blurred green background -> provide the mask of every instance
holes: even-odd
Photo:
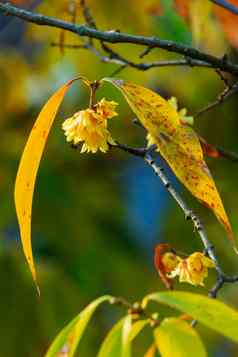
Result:
[[[21,249],[13,199],[14,182],[18,165],[25,142],[40,108],[52,93],[67,80],[81,74],[92,80],[111,75],[118,67],[113,64],[102,63],[95,55],[86,50],[59,49],[50,45],[59,41],[63,34],[58,30],[26,24],[17,19],[7,18],[0,15],[0,75],[1,131],[0,150],[1,154],[0,175],[0,275],[1,284],[0,305],[0,357],[42,357],[53,338],[84,306],[97,297],[107,293],[137,301],[150,292],[163,288],[153,265],[153,248],[160,242],[170,242],[174,248],[189,254],[203,248],[190,223],[186,223],[182,213],[150,170],[141,160],[115,150],[105,154],[81,154],[66,143],[61,127],[62,121],[80,109],[88,106],[88,93],[84,86],[75,84],[66,97],[49,138],[38,176],[33,207],[33,247],[42,295],[38,298]],[[238,59],[235,38],[238,29],[234,26],[230,33],[214,12],[207,15],[199,31],[196,27],[196,17],[190,13],[190,18],[180,16],[182,10],[186,12],[181,1],[176,1],[177,10],[173,1],[117,0],[113,2],[106,0],[92,0],[88,3],[100,29],[119,29],[126,32],[148,35],[156,35],[188,44],[192,44],[219,56],[228,53],[234,61]],[[218,75],[212,70],[202,68],[176,67],[159,68],[141,72],[128,67],[116,75],[158,91],[166,98],[177,96],[180,107],[187,107],[191,115],[214,99],[223,88],[223,84]],[[224,104],[196,120],[195,129],[210,142],[238,152],[237,95]],[[211,213],[200,205],[176,180],[169,171],[172,181],[192,208],[199,214],[205,225],[210,239],[215,244],[219,259],[226,272],[235,273],[238,267],[237,260],[222,228]],[[222,159],[217,160],[207,159],[222,197],[238,242],[238,165]],[[144,131],[132,123],[133,115],[122,96],[108,84],[98,91],[98,98],[105,97],[119,102],[119,118],[111,121],[113,137],[124,143],[136,146],[145,145]],[[79,356],[90,357],[95,355],[101,341],[115,320],[126,312],[121,308],[105,307],[99,311],[88,329],[79,352]],[[207,329],[197,326],[209,351],[209,356],[238,356],[238,349],[236,345]],[[35,6],[37,11],[70,21],[67,0],[23,1],[13,1],[27,8]],[[236,285],[228,285],[220,292],[219,297],[227,303],[238,308],[238,290]],[[142,49],[131,45],[111,46],[136,62]],[[207,294],[215,279],[215,275],[211,275],[203,289],[177,283],[176,288]],[[147,332],[134,346],[136,356],[142,356],[152,339]],[[155,50],[142,60],[150,61],[177,57],[162,50]],[[70,33],[64,33],[64,44],[81,44],[80,39]],[[84,22],[79,6],[76,22]],[[162,316],[173,311],[157,308]]]

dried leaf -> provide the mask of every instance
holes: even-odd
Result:
[[[60,105],[69,87],[77,78],[68,82],[55,92],[51,98],[47,102],[39,114],[28,139],[22,155],[17,174],[15,185],[15,203],[18,221],[20,229],[20,234],[24,253],[27,261],[34,281],[39,293],[39,288],[37,284],[36,272],[33,259],[31,239],[31,227],[32,205],[33,196],[36,178],[40,162],[47,139],[51,127]]]
[[[139,86],[127,81],[106,78],[105,80],[110,82],[121,90],[127,101],[136,115],[148,132],[157,146],[160,153],[170,166],[175,174],[186,187],[196,198],[213,211],[219,221],[224,227],[227,233],[228,237],[234,244],[234,240],[231,226],[215,184],[210,172],[203,158],[203,151],[201,147],[199,138],[192,128],[187,125],[183,125],[180,120],[177,112],[166,100],[156,93],[146,88]]]
[[[154,264],[158,272],[161,279],[161,280],[167,289],[173,289],[173,284],[172,279],[168,278],[167,275],[162,259],[164,253],[170,251],[171,248],[169,244],[165,244],[161,243],[163,244],[159,244],[155,247],[154,260]]]

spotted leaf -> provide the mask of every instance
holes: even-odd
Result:
[[[128,103],[142,124],[148,132],[150,137],[150,142],[156,144],[158,150],[162,156],[167,162],[177,177],[196,198],[213,211],[219,221],[224,227],[230,240],[234,243],[232,229],[214,181],[208,168],[203,158],[203,152],[199,138],[193,129],[189,126],[183,124],[180,120],[178,113],[166,100],[156,93],[151,90],[124,80],[105,78],[104,80],[108,81],[118,88],[122,92]]]

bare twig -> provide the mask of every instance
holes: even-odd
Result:
[[[238,7],[237,7],[229,2],[225,0],[209,0],[211,1],[217,5],[224,8],[225,9],[231,12],[236,15],[238,15]]]
[[[225,88],[221,94],[219,95],[215,101],[210,103],[205,107],[198,111],[194,116],[194,118],[196,118],[206,113],[212,109],[223,103],[229,98],[235,94],[238,93],[238,84],[236,81],[236,83],[230,86],[225,87]]]
[[[83,25],[78,25],[63,21],[59,19],[38,14],[13,6],[7,3],[0,3],[0,12],[9,16],[15,16],[29,22],[31,22],[39,25],[60,28],[74,33],[81,37],[94,38],[104,42],[113,43],[129,43],[149,47],[160,48],[172,52],[177,53],[190,58],[208,63],[211,67],[219,69],[237,76],[238,74],[238,65],[235,64],[226,59],[216,57],[206,53],[204,53],[192,47],[179,43],[161,39],[157,37],[148,37],[124,33],[116,31],[102,31]]]
[[[190,59],[186,58],[185,59],[169,60],[164,60],[145,63],[136,63],[126,59],[121,56],[113,51],[113,55],[107,56],[104,55],[99,51],[90,43],[84,43],[79,45],[75,44],[64,44],[64,49],[86,49],[90,51],[99,58],[102,62],[116,64],[125,67],[129,66],[136,69],[143,71],[150,70],[148,69],[159,67],[181,66],[200,67],[205,67],[209,68],[212,66],[204,62]],[[59,47],[61,43],[53,42],[52,41],[51,46],[54,47]]]
[[[153,47],[149,47],[145,48],[139,56],[141,58],[142,58],[149,54],[153,49]]]
[[[230,87],[230,85],[229,81],[224,75],[222,71],[218,69],[215,70],[218,75],[223,82],[224,82],[225,86]]]

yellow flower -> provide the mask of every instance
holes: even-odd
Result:
[[[182,282],[186,282],[196,286],[199,285],[204,285],[203,283],[204,279],[208,276],[208,268],[214,268],[215,266],[214,262],[209,258],[204,255],[204,254],[199,252],[195,252],[187,258],[180,261],[175,270],[170,273],[170,277],[180,276],[179,277],[179,281]]]
[[[117,116],[117,112],[113,109],[119,104],[113,101],[108,101],[104,98],[103,98],[94,106],[97,113],[98,114],[105,119],[109,119],[115,116]]]
[[[62,127],[65,133],[66,139],[69,142],[73,142],[75,145],[82,141],[83,144],[80,152],[90,152],[95,153],[99,150],[106,152],[109,148],[108,143],[114,144],[113,140],[110,133],[107,128],[107,121],[101,116],[93,109],[86,109],[76,113],[70,118],[64,121]]]
[[[177,267],[181,259],[178,256],[171,252],[166,252],[162,257],[162,264],[164,269],[166,273],[169,273],[175,270]]]
[[[178,105],[177,98],[175,97],[171,97],[168,101],[169,104],[177,111],[180,118],[180,120],[183,124],[187,124],[192,125],[194,124],[194,120],[193,116],[187,116],[187,109],[185,108],[181,108],[183,109],[178,110]]]

